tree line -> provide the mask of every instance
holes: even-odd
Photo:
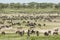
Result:
[[[53,3],[39,3],[35,2],[32,2],[28,3],[0,3],[0,9],[6,8],[10,8],[13,9],[11,8],[15,9],[26,8],[37,8],[35,9],[44,8],[42,9],[47,8],[54,8],[59,9],[60,7],[60,3],[57,4]]]

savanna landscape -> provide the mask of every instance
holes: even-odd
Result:
[[[23,4],[19,3],[0,3],[0,40],[60,40],[60,3],[56,4],[57,3],[41,3],[35,2],[32,2],[28,3],[21,3]]]

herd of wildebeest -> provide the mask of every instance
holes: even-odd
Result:
[[[36,34],[38,37],[40,33],[39,31],[29,30],[27,32],[27,36],[30,36],[32,34]],[[24,30],[22,31],[18,31],[20,30],[16,31],[15,33],[21,35],[19,36],[24,36],[22,35],[26,34]],[[49,32],[44,32],[44,35],[47,36],[51,35],[51,31],[47,31]],[[53,35],[60,35],[58,33],[58,29],[55,29],[54,33],[53,31]],[[0,33],[3,35],[7,34],[3,31]]]
[[[19,16],[11,15],[11,16],[5,15],[3,16],[2,15],[0,16],[0,20],[2,20],[2,21],[0,21],[0,23],[2,26],[0,26],[0,30],[6,27],[6,28],[13,27],[14,25],[18,25],[21,26],[21,25],[24,25],[19,22],[13,22],[15,20],[17,21],[17,20],[20,20],[20,21],[23,20],[22,23],[25,23],[25,25],[24,26],[27,26],[31,28],[35,28],[36,27],[36,25],[41,27],[42,26],[40,23],[37,24],[36,22],[39,22],[37,20],[38,20],[40,21],[43,20],[43,22],[46,22],[46,20],[48,20],[48,22],[58,22],[55,20],[54,19],[59,19],[60,18],[60,16],[57,15],[57,16],[50,16],[49,14],[48,16],[41,16],[41,15],[38,15],[36,16],[33,14],[33,15],[18,15]],[[29,37],[31,34],[36,34],[38,37],[40,33],[39,31],[36,31],[32,29],[32,30],[28,29],[27,32],[26,32]],[[25,30],[22,31],[18,30],[14,33],[19,34],[20,36],[23,36],[25,34]],[[54,30],[53,35],[58,35],[59,33],[58,33],[59,30],[57,29]],[[51,30],[49,30],[48,32],[44,32],[44,35],[47,36],[51,34]],[[8,20],[6,23],[8,23],[9,25],[4,25],[6,20]],[[4,35],[6,34],[5,31],[2,31],[1,34],[4,34]],[[26,20],[34,20],[35,22],[31,22]],[[17,27],[17,29],[22,29],[22,27]],[[46,24],[45,23],[43,23],[43,26],[46,26]],[[53,19],[54,21],[52,21]],[[24,21],[25,20],[25,21]]]

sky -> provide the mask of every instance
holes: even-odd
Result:
[[[50,3],[60,3],[60,0],[0,0],[0,3],[19,3],[17,2],[22,3],[26,3],[33,2],[44,3],[42,2],[47,3],[45,2]]]

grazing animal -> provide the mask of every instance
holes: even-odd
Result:
[[[46,26],[46,24],[43,24],[43,26]]]
[[[58,35],[58,32],[53,32],[53,35]]]
[[[41,26],[41,24],[38,24],[38,26]]]
[[[5,34],[4,30],[1,34],[5,35]]]
[[[6,26],[1,26],[1,28],[4,28]]]
[[[23,32],[19,32],[20,36],[23,36]]]
[[[30,36],[30,30],[28,30],[27,35]]]
[[[55,31],[58,31],[58,29],[55,29]]]
[[[33,24],[36,25],[36,23]]]
[[[23,29],[23,36],[25,32]]]
[[[7,26],[6,24],[6,28],[9,28],[8,24]]]
[[[35,26],[35,24],[33,23],[29,23],[28,26]]]
[[[16,31],[17,35],[20,31]]]
[[[37,36],[39,36],[39,31],[36,31]]]
[[[27,23],[30,23],[30,21],[27,21]]]
[[[51,34],[51,31],[48,31],[49,34]]]
[[[24,23],[26,23],[26,21],[21,22]]]
[[[46,36],[50,35],[46,32],[43,34]]]
[[[23,36],[23,32],[17,31],[15,32],[21,36]]]
[[[35,31],[33,30],[32,29],[31,34],[34,33],[35,35]]]

